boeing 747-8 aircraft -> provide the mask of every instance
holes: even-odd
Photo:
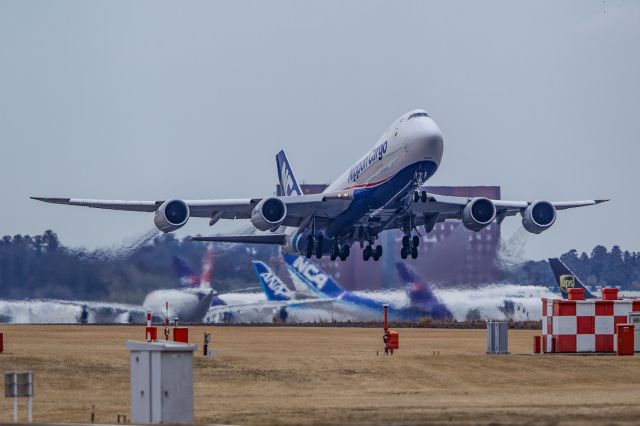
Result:
[[[359,242],[364,260],[378,260],[382,255],[382,246],[375,244],[381,232],[391,229],[401,229],[404,233],[401,258],[418,257],[418,227],[422,226],[428,234],[437,223],[447,220],[459,220],[469,229],[477,232],[494,222],[500,223],[508,216],[521,214],[523,227],[529,232],[538,234],[550,228],[555,223],[557,210],[594,205],[608,200],[596,200],[553,202],[543,201],[510,201],[436,195],[423,191],[422,186],[438,170],[443,154],[443,136],[438,126],[425,110],[414,110],[398,118],[384,133],[371,150],[319,194],[303,195],[283,151],[276,156],[282,195],[246,199],[127,201],[63,198],[31,197],[44,202],[126,211],[153,212],[155,225],[163,232],[171,232],[184,226],[191,217],[209,218],[211,226],[221,219],[248,219],[263,234],[199,236],[193,240],[282,245],[285,254],[303,254],[307,257],[328,255],[333,259],[346,259],[354,242]]]

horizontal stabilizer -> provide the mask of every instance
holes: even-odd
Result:
[[[265,234],[263,235],[226,235],[204,236],[197,236],[189,238],[193,241],[225,242],[232,243],[262,244],[267,244],[282,245],[286,244],[286,234]]]

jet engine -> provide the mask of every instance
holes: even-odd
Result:
[[[483,197],[475,197],[464,207],[462,215],[462,222],[466,228],[476,232],[479,231],[490,224],[496,218],[496,208],[492,201]]]
[[[155,211],[154,222],[155,226],[161,231],[166,233],[174,231],[180,228],[186,224],[189,218],[190,212],[188,205],[184,201],[175,199],[166,201]]]
[[[264,231],[276,228],[283,222],[287,214],[286,204],[281,199],[273,197],[262,199],[256,206],[255,206],[251,214],[251,222],[255,228]]]
[[[528,232],[538,234],[544,231],[552,226],[556,219],[556,209],[550,202],[544,201],[535,201],[526,208],[522,214],[522,225]]]

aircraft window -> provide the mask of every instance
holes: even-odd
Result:
[[[417,112],[419,113],[414,113],[409,116],[408,120],[410,120],[417,117],[429,117],[429,114],[425,112]]]

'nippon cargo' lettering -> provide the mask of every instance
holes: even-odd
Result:
[[[370,165],[374,163],[377,160],[382,160],[383,156],[387,151],[387,140],[384,143],[376,147],[360,162],[354,167],[351,170],[349,174],[349,181],[352,182],[356,181],[359,177],[361,173],[368,169]]]

